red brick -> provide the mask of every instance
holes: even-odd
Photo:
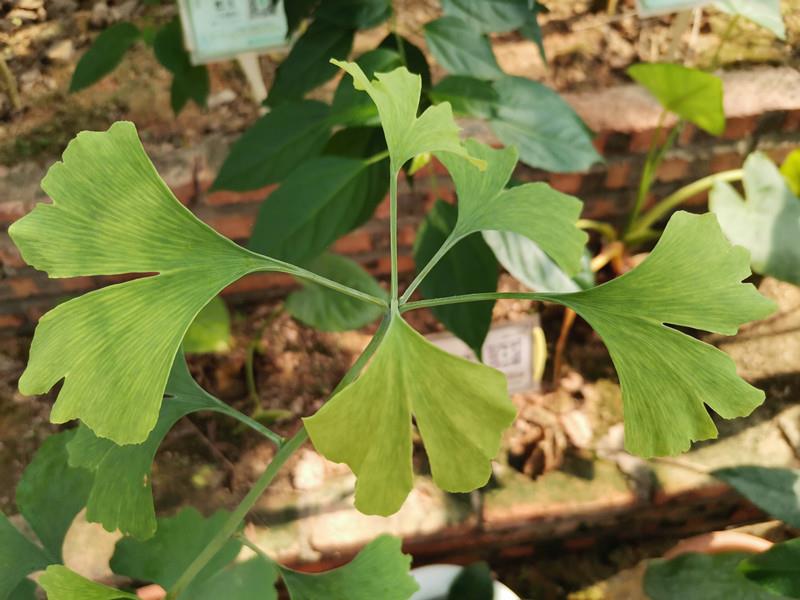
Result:
[[[22,217],[29,212],[29,208],[25,202],[16,200],[11,200],[9,201],[0,202],[0,224],[9,225]]]
[[[24,323],[24,319],[20,315],[8,314],[0,315],[0,329],[15,329],[20,327]]]
[[[410,247],[414,244],[416,237],[417,227],[410,225],[406,225],[399,228],[398,233],[398,245],[401,247]]]
[[[788,132],[795,132],[800,131],[800,110],[794,110],[787,113],[783,125],[783,131]]]
[[[278,289],[296,287],[295,279],[289,275],[280,273],[255,273],[246,276],[225,288],[222,293],[226,295],[258,291],[272,289]]]
[[[220,190],[212,192],[206,194],[204,199],[206,204],[214,206],[244,203],[260,202],[267,198],[269,194],[277,188],[277,184],[271,184],[258,189],[244,192],[236,192],[224,190]]]
[[[10,268],[21,268],[25,266],[25,263],[18,250],[10,241],[8,244],[0,244],[0,266]]]
[[[792,146],[777,146],[779,147],[771,148],[764,151],[775,163],[779,165],[783,163],[786,158],[796,147]]]
[[[25,277],[16,277],[8,280],[11,292],[15,298],[27,298],[36,295],[39,291],[39,287],[33,278]]]
[[[82,277],[78,277],[55,280],[64,291],[71,292],[83,292],[97,287],[96,282],[90,277],[84,276]]]
[[[398,257],[398,272],[400,273],[413,272],[416,267],[412,256],[408,255],[402,255]]]
[[[549,184],[555,189],[568,194],[575,194],[580,191],[583,178],[583,175],[578,173],[554,173],[549,176]]]
[[[727,118],[726,125],[722,138],[729,140],[739,140],[750,136],[756,129],[758,122],[759,115],[751,115],[749,116]]]
[[[194,182],[192,181],[172,187],[171,188],[172,192],[178,200],[180,202],[185,206],[187,206],[193,202],[196,196],[197,190]]]
[[[600,132],[593,138],[592,142],[597,152],[602,155],[605,151],[606,142],[608,141],[610,133],[608,132]]]
[[[711,173],[716,173],[729,170],[741,168],[743,161],[742,156],[737,152],[724,152],[715,154],[711,159],[710,164]]]
[[[696,126],[691,123],[686,123],[683,128],[679,136],[678,141],[679,146],[687,146],[691,144],[697,130]]]
[[[390,215],[390,200],[388,195],[378,206],[375,211],[374,217],[380,219],[388,219]]]
[[[208,219],[208,224],[221,234],[235,240],[249,238],[255,221],[255,214],[231,214],[229,215],[219,215]]]
[[[670,182],[679,181],[687,178],[689,174],[689,163],[686,159],[675,157],[677,158],[669,158],[664,160],[659,167],[656,173],[656,180],[663,182]]]
[[[610,163],[608,167],[605,183],[605,187],[608,189],[619,189],[628,187],[631,173],[631,164],[629,161]]]
[[[338,253],[351,255],[369,252],[373,250],[372,237],[367,231],[359,230],[350,233],[336,241],[333,245],[333,250]]]
[[[644,130],[636,131],[631,136],[629,148],[631,152],[638,153],[642,153],[648,151],[652,142],[656,135],[657,129],[646,129]],[[659,138],[659,143],[663,143],[666,139],[668,134],[668,129],[662,129]]]

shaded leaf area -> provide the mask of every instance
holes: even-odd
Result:
[[[494,582],[491,571],[488,564],[484,562],[478,562],[464,567],[453,582],[448,592],[447,600],[492,600],[494,597]]]
[[[210,301],[197,315],[184,336],[183,347],[186,353],[200,353],[223,352],[230,348],[231,329],[230,314],[224,300],[218,295]]]
[[[153,43],[153,49],[158,60],[173,76],[171,87],[171,105],[174,113],[178,114],[184,107],[189,100],[193,100],[198,106],[205,107],[210,89],[208,70],[204,65],[192,65],[189,55],[183,44],[183,37],[180,20],[176,17],[156,33]]]
[[[709,196],[709,207],[716,215],[725,234],[732,243],[745,247],[750,253],[752,269],[758,273],[771,276],[800,286],[800,199],[792,191],[789,185],[778,169],[766,155],[756,152],[747,157],[744,167],[744,184],[745,198],[741,197],[735,188],[725,182],[716,182]]]
[[[458,75],[448,75],[429,91],[434,103],[449,102],[456,114],[486,118],[490,118],[499,100],[499,96],[491,82],[468,76]]]
[[[735,333],[741,324],[767,316],[774,311],[774,304],[759,294],[753,285],[740,283],[750,275],[748,251],[727,242],[713,214],[699,216],[677,211],[673,216],[653,252],[637,268],[605,284],[573,294],[542,294],[539,298],[552,300],[572,308],[590,324],[607,346],[621,383],[625,415],[625,447],[629,452],[645,457],[674,454],[687,450],[693,441],[716,437],[717,431],[705,405],[724,418],[745,416],[764,401],[764,393],[739,379],[733,361],[720,350],[666,325],[675,325],[730,335]]]
[[[392,5],[391,0],[339,0],[335,2],[322,2],[316,12],[316,18],[324,20],[344,29],[367,29],[378,26],[389,18],[392,14]]]
[[[734,488],[747,499],[772,517],[780,520],[793,527],[800,527],[800,470],[752,466],[748,465],[715,470],[711,474]]]
[[[530,20],[532,13],[528,0],[485,0],[481,2],[476,2],[469,0],[442,0],[442,7],[445,15],[457,17],[467,22],[484,33],[496,32],[501,33],[515,30],[523,26]]]
[[[71,78],[69,92],[76,92],[92,85],[113,71],[118,65],[127,51],[142,36],[140,31],[133,23],[119,22],[109,27],[99,34],[90,47],[79,61]]]
[[[6,516],[0,513],[0,598],[6,598],[19,587],[23,591],[28,587],[24,583],[26,576],[34,572],[45,568],[55,561],[40,548],[18,531],[9,521]]]
[[[425,297],[431,298],[470,293],[493,292],[497,289],[498,264],[490,248],[478,233],[473,233],[460,241],[443,257],[422,282],[421,289]],[[436,317],[452,332],[465,342],[480,359],[482,355],[482,347],[491,325],[494,301],[441,306],[432,309]],[[424,267],[444,243],[455,227],[459,212],[456,207],[439,200],[428,213],[419,229],[414,246],[414,259],[418,270]]]
[[[512,421],[516,412],[507,395],[505,377],[494,369],[456,357],[431,344],[415,331],[399,315],[393,314],[385,334],[370,364],[357,380],[340,391],[312,417],[303,420],[317,450],[330,460],[346,463],[357,476],[355,504],[363,513],[386,515],[397,512],[412,488],[412,414],[426,447],[434,482],[443,489],[454,492],[466,492],[485,484],[491,473],[490,460],[498,452],[501,433]]]
[[[490,40],[469,22],[453,16],[445,16],[430,22],[424,26],[425,37],[428,48],[437,62],[449,72],[455,74],[471,75],[483,79],[496,79],[503,76],[494,54]]]
[[[89,580],[61,565],[50,565],[39,579],[39,584],[45,591],[49,600],[122,600],[126,599],[137,600],[137,595],[106,586]]]
[[[764,553],[752,556],[743,560],[738,568],[748,579],[773,592],[792,598],[800,598],[800,538],[775,545]]]
[[[390,33],[379,43],[378,48],[383,48],[397,52],[403,59],[405,65],[411,72],[420,76],[423,90],[428,90],[432,84],[432,79],[429,65],[425,54],[419,47],[412,43],[406,37]]]
[[[670,63],[641,63],[629,67],[627,72],[634,80],[646,88],[660,103],[668,111],[714,135],[721,135],[725,129],[725,115],[723,105],[723,86],[720,78],[707,72]]]

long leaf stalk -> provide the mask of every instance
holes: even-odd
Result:
[[[396,309],[398,305],[398,259],[397,222],[398,221],[397,210],[398,180],[400,168],[395,165],[393,160],[390,169],[390,241],[391,263],[391,308]]]

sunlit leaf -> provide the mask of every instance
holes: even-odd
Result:
[[[44,393],[64,377],[64,382],[50,416],[55,424],[79,418],[98,435],[120,443],[142,443],[156,423],[170,367],[188,326],[206,303],[229,284],[253,270],[292,270],[285,265],[246,251],[201,222],[172,195],[149,161],[131,123],[119,122],[105,132],[81,132],[64,151],[64,162],[53,165],[41,185],[54,204],[38,204],[31,213],[12,225],[8,231],[28,263],[54,277],[128,274],[152,274],[131,281],[112,285],[59,305],[41,318],[31,346],[30,361],[18,384],[24,394]]]
[[[800,148],[791,152],[786,158],[782,164],[780,169],[781,173],[786,180],[793,193],[800,198]]]
[[[409,326],[398,314],[391,317],[386,334],[368,367],[355,382],[346,387],[325,404],[314,416],[303,420],[317,450],[330,460],[346,463],[358,477],[355,498],[356,507],[364,513],[386,515],[397,512],[412,488],[412,414],[426,446],[434,480],[441,489],[454,492],[466,492],[485,484],[491,473],[490,460],[498,452],[501,432],[513,421],[516,411],[508,398],[505,378],[499,371],[453,356],[431,344]]]
[[[7,598],[21,583],[28,574],[45,568],[54,561],[55,557],[48,557],[44,551],[24,536],[12,525],[4,514],[0,512],[0,598]]]
[[[121,600],[125,599],[138,600],[137,595],[123,591],[91,581],[61,565],[50,565],[38,580],[39,585],[46,591],[48,600]]]
[[[687,450],[692,442],[716,437],[717,431],[705,405],[724,418],[744,417],[764,401],[764,393],[738,378],[734,362],[720,350],[666,325],[675,325],[730,335],[735,333],[741,324],[767,316],[774,311],[774,304],[759,294],[752,285],[740,283],[750,274],[747,250],[728,244],[713,214],[698,216],[679,211],[672,217],[654,250],[642,264],[624,275],[592,289],[571,294],[556,294],[547,296],[571,308],[584,318],[603,339],[615,364],[622,388],[625,418],[625,447],[629,452],[645,457],[674,454]]]
[[[370,97],[355,89],[351,81],[346,78],[342,78],[335,92],[332,104],[332,117],[337,123],[345,125],[379,125],[379,120],[377,109]],[[389,72],[403,65],[402,58],[396,51],[384,48],[377,48],[360,56],[356,61],[368,78],[372,78],[376,72]]]
[[[764,467],[744,465],[744,466],[726,468],[715,470],[712,474],[731,486],[751,502],[773,517],[782,521],[793,527],[800,527],[800,470]]]
[[[430,69],[426,56],[418,46],[412,43],[406,38],[397,34],[396,32],[390,32],[380,43],[378,47],[394,51],[404,57],[404,63],[411,73],[421,76],[422,89],[426,90],[430,88],[432,84]]]
[[[506,32],[520,28],[530,19],[531,11],[528,0],[483,0],[479,2],[472,0],[442,0],[442,7],[445,15],[458,17],[483,33]]]
[[[661,104],[665,109],[692,123],[714,135],[721,135],[725,129],[725,115],[723,105],[723,85],[720,78],[710,73],[678,64],[664,63],[641,63],[629,67],[627,72],[634,80],[646,88]]]
[[[130,22],[120,22],[110,26],[98,35],[91,46],[78,62],[70,82],[70,92],[75,92],[90,86],[113,71],[120,62],[127,51],[141,36],[140,30]]]
[[[68,461],[67,445],[74,437],[75,431],[72,430],[52,435],[46,439],[24,471],[16,490],[16,500],[19,510],[51,556],[58,561],[62,561],[62,547],[64,538],[76,515],[86,504],[92,484],[92,477],[89,471],[78,468],[70,468]]]
[[[730,241],[749,250],[751,264],[753,271],[792,283],[800,286],[800,198],[794,195],[778,169],[766,155],[754,152],[746,159],[744,167],[744,200],[730,184],[718,181],[710,193],[709,206],[718,218],[723,231]]]
[[[461,240],[443,257],[423,281],[421,287],[424,297],[431,298],[481,292],[494,292],[497,288],[498,265],[491,250],[477,232]],[[452,332],[465,342],[480,359],[482,355],[482,347],[491,325],[494,301],[439,306],[432,309],[437,318]],[[455,227],[458,214],[456,207],[439,200],[428,213],[418,232],[414,247],[414,257],[418,270],[424,267],[446,240]]]
[[[769,30],[782,40],[786,40],[786,29],[781,12],[781,0],[716,0],[713,5],[718,9],[732,15],[739,15]]]
[[[471,24],[456,17],[446,16],[427,23],[424,28],[427,45],[431,53],[438,63],[451,73],[469,75],[483,79],[496,79],[503,76],[493,51],[489,38]]]
[[[485,118],[490,118],[499,99],[499,96],[490,82],[468,76],[452,75],[444,78],[431,90],[430,95],[434,102],[450,102],[453,110],[456,114]]]
[[[420,588],[409,572],[412,557],[402,553],[400,539],[387,535],[381,535],[364,547],[350,563],[336,569],[318,574],[307,574],[281,567],[281,572],[292,600],[317,600],[323,598],[330,600],[406,600]]]
[[[316,329],[324,331],[344,331],[360,328],[378,319],[384,312],[380,306],[365,303],[309,282],[300,290],[292,293],[287,299],[285,305],[287,311],[296,319]],[[388,294],[369,273],[356,263],[345,257],[328,253],[324,253],[309,264],[309,269],[318,274],[348,286],[376,296],[386,298]]]
[[[764,553],[749,557],[742,561],[738,568],[748,579],[773,592],[792,598],[800,598],[800,537],[777,544]]]
[[[201,353],[222,352],[229,349],[231,333],[229,312],[225,303],[218,295],[210,301],[197,315],[184,336],[183,344],[184,350],[188,353]]]

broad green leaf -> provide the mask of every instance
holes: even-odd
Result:
[[[189,372],[184,358],[180,353],[175,359],[166,388],[166,397],[161,406],[158,422],[144,443],[119,446],[107,439],[97,437],[88,427],[80,426],[74,438],[67,445],[70,466],[91,470],[94,474],[94,479],[88,499],[86,516],[88,521],[100,523],[109,531],[119,530],[124,534],[139,539],[148,539],[155,533],[157,525],[153,500],[151,470],[155,454],[167,433],[179,419],[191,413],[203,410],[221,411],[221,402],[211,396],[196,383]]]
[[[184,336],[183,347],[186,353],[200,353],[223,352],[229,349],[231,336],[230,317],[226,304],[218,295],[206,305],[195,318]]]
[[[221,528],[229,515],[224,511],[219,511],[206,519],[194,508],[186,507],[173,517],[159,519],[156,535],[146,541],[138,541],[131,538],[124,538],[117,542],[114,554],[111,560],[111,567],[114,573],[135,579],[157,583],[166,589],[171,588],[189,565],[200,553]],[[202,584],[236,557],[241,547],[239,540],[231,539],[209,562],[198,575],[186,593],[186,598],[194,598],[193,589],[202,589]]]
[[[380,125],[379,119],[376,107],[369,97],[353,87],[352,82],[343,77],[337,87],[331,107],[332,117],[337,123],[345,125]],[[362,69],[367,77],[372,78],[376,72],[388,72],[403,65],[402,58],[396,51],[384,48],[377,48],[360,56],[356,62]]]
[[[307,574],[281,567],[281,572],[289,593],[291,600],[375,600],[406,600],[420,588],[409,572],[412,557],[402,553],[400,539],[387,535],[381,535],[364,547],[350,563],[334,570],[318,574]]]
[[[140,30],[130,22],[119,22],[109,27],[99,34],[91,46],[79,61],[71,78],[69,92],[75,92],[90,86],[113,71],[121,61],[125,53],[141,36]]]
[[[743,560],[739,565],[738,569],[750,580],[771,591],[792,598],[800,598],[800,537],[777,544],[764,553],[752,556]]]
[[[389,73],[376,73],[376,80],[370,81],[356,63],[331,60],[353,77],[354,87],[358,90],[366,91],[377,106],[391,158],[392,172],[397,172],[408,160],[423,152],[444,151],[467,157],[466,152],[460,143],[459,130],[453,118],[450,105],[446,103],[427,108],[419,117],[416,116],[421,92],[421,80],[419,75],[413,75],[405,68],[399,68]]]
[[[720,350],[666,325],[675,325],[730,335],[735,333],[741,324],[767,316],[774,311],[774,303],[760,295],[752,285],[740,282],[750,275],[747,250],[728,244],[713,214],[697,216],[682,212],[674,213],[654,250],[642,264],[620,277],[592,289],[571,294],[555,294],[546,296],[573,309],[587,321],[605,342],[618,373],[622,389],[625,417],[625,447],[629,452],[645,457],[676,454],[687,450],[692,442],[716,437],[717,431],[705,405],[724,418],[744,417],[764,401],[764,393],[738,378],[733,361]]]
[[[7,596],[7,600],[39,600],[39,597],[37,593],[37,585],[32,579],[23,579],[17,587]]]
[[[589,253],[584,251],[581,263],[581,270],[572,277],[568,276],[537,244],[526,237],[512,232],[485,231],[481,234],[502,267],[521,283],[529,288],[538,292],[575,292],[593,287],[595,283],[594,274],[591,269]]]
[[[284,11],[287,18],[287,22],[288,28],[287,37],[291,38],[293,34],[305,20],[311,18],[317,7],[319,0],[291,0],[283,3]]]
[[[444,77],[430,92],[430,96],[435,103],[450,102],[454,112],[458,114],[483,118],[490,118],[499,99],[498,95],[491,83],[474,77],[455,75]]]
[[[747,499],[767,513],[772,517],[783,521],[792,527],[800,527],[800,470],[751,466],[741,466],[715,470],[712,474],[734,488]]]
[[[210,86],[207,68],[203,65],[192,65],[189,55],[183,44],[183,35],[180,20],[176,17],[160,29],[155,35],[153,42],[153,49],[157,59],[173,76],[171,87],[171,105],[174,113],[178,114],[191,98],[198,106],[205,106],[209,92]]]
[[[707,600],[721,598],[728,600],[786,600],[783,596],[775,595],[748,579],[737,570],[737,564],[748,555],[743,553],[727,553],[712,555],[688,553],[671,560],[653,560],[648,566],[644,580],[644,589],[650,600]]]
[[[741,16],[769,30],[782,40],[786,40],[786,30],[781,11],[781,0],[716,0],[713,5],[718,9],[729,14]]]
[[[438,262],[421,284],[422,294],[429,299],[451,295],[497,291],[498,265],[493,253],[478,233],[473,233],[460,241]],[[482,347],[491,325],[494,301],[439,306],[432,309],[436,317],[452,332],[465,342],[480,359],[482,355]],[[445,242],[455,227],[458,213],[456,207],[439,200],[429,212],[419,229],[414,246],[414,258],[418,270],[422,269]]]
[[[223,289],[243,275],[256,270],[292,271],[289,266],[246,251],[201,222],[173,196],[148,159],[131,122],[118,122],[105,132],[81,132],[64,151],[63,162],[53,165],[41,185],[54,204],[38,204],[32,212],[13,224],[8,231],[28,264],[57,278],[89,275],[150,274],[128,282],[112,285],[59,305],[40,319],[31,347],[29,363],[18,384],[21,392],[28,395],[46,392],[62,378],[66,379],[50,415],[53,423],[63,423],[78,417],[98,435],[122,444],[143,442],[155,425],[170,368],[187,328],[206,303]]]
[[[191,600],[277,600],[278,596],[275,584],[278,574],[278,570],[274,564],[260,557],[256,557],[245,562],[230,564],[204,581],[202,585],[192,590]]]
[[[16,500],[19,510],[51,556],[57,561],[61,561],[63,540],[74,518],[86,504],[93,478],[88,470],[69,467],[68,462],[67,444],[75,437],[75,429],[53,435],[46,439],[24,471],[16,490]]]
[[[517,147],[520,159],[528,165],[555,172],[571,172],[588,170],[595,163],[602,162],[602,158],[594,148],[590,131],[570,106],[555,92],[542,84],[525,78],[506,76],[492,84],[500,99],[490,125],[493,131],[504,144]]]
[[[630,77],[643,86],[656,98],[665,109],[694,124],[713,135],[721,135],[725,129],[725,115],[723,105],[723,85],[721,79],[715,75],[696,69],[685,67],[679,64],[663,63],[641,63],[629,67],[627,71]]]
[[[304,161],[320,153],[329,137],[331,127],[329,106],[316,101],[304,100],[277,107],[258,119],[233,145],[214,182],[212,190],[224,189],[238,191],[254,190],[283,180]]]
[[[472,0],[442,0],[442,7],[445,15],[459,18],[466,22],[472,27],[483,33],[506,32],[515,30],[523,26],[530,19],[531,13],[528,0],[483,0],[479,2]]]
[[[415,419],[426,448],[434,480],[440,488],[453,492],[467,492],[485,484],[491,473],[490,460],[498,452],[501,433],[514,420],[515,410],[508,398],[505,378],[499,371],[451,355],[428,342],[405,322],[397,313],[391,319],[386,334],[368,367],[357,380],[340,391],[313,416],[303,421],[317,450],[332,461],[346,463],[357,476],[355,503],[359,511],[370,514],[388,515],[398,511],[412,487],[412,414]]]
[[[794,195],[778,169],[766,155],[756,152],[747,157],[744,167],[744,180],[745,200],[730,184],[723,182],[716,183],[710,194],[709,207],[716,215],[725,234],[732,243],[745,247],[750,253],[750,264],[755,272],[800,285],[800,199]]]
[[[428,90],[432,84],[432,79],[428,62],[426,56],[419,47],[409,41],[408,39],[390,32],[380,43],[377,47],[395,51],[403,57],[405,65],[411,73],[419,75],[421,78],[423,90]]]
[[[204,65],[193,66],[186,70],[174,74],[171,86],[171,108],[176,115],[183,109],[189,100],[193,100],[199,107],[205,107],[209,93],[210,87],[210,83],[208,71]]]
[[[55,560],[47,556],[45,552],[24,536],[12,525],[4,514],[0,513],[0,598],[7,598],[23,581],[28,574],[45,568]]]
[[[121,600],[125,599],[138,600],[137,595],[106,586],[89,580],[61,565],[50,565],[38,580],[39,585],[44,589],[47,594],[48,600]]]
[[[391,0],[339,0],[335,2],[322,2],[316,13],[316,18],[325,20],[341,28],[368,29],[379,25],[390,17],[392,13],[392,5]]]
[[[800,197],[800,147],[790,153],[783,162],[780,169],[781,173],[787,182],[794,195]]]
[[[427,23],[424,28],[426,42],[429,50],[438,63],[450,73],[468,75],[482,79],[496,79],[503,76],[492,49],[490,40],[470,23],[456,17],[446,16]]]
[[[274,107],[284,103],[299,100],[309,91],[331,79],[338,72],[328,61],[331,57],[345,59],[351,50],[354,33],[353,29],[342,28],[324,20],[315,19],[305,32],[297,39],[287,57],[278,68],[266,102],[270,106]]]
[[[487,563],[483,562],[479,562],[465,566],[452,583],[448,592],[447,600],[492,600],[494,597],[494,582],[491,571]]]
[[[538,20],[538,14],[541,12],[546,12],[546,8],[538,1],[534,0],[533,5],[532,14],[527,23],[520,28],[520,34],[524,37],[534,42],[537,46],[542,61],[547,65],[547,56],[544,44],[543,32]]]
[[[383,313],[381,307],[360,301],[312,283],[308,281],[301,290],[293,292],[286,300],[285,309],[296,319],[316,329],[323,331],[344,331],[360,328],[378,319]],[[388,298],[388,294],[369,273],[352,260],[335,254],[324,253],[309,264],[309,269],[318,274],[348,286],[371,294],[378,297]]]
[[[471,163],[456,155],[443,153],[437,154],[452,176],[458,197],[458,221],[447,243],[449,245],[471,233],[488,230],[517,232],[534,241],[568,273],[576,273],[580,268],[580,261],[588,235],[575,226],[583,205],[575,198],[556,191],[544,183],[532,183],[505,189],[517,162],[517,152],[512,146],[497,150],[471,139],[464,144],[470,155],[482,160],[488,165],[485,172],[481,172]]]

